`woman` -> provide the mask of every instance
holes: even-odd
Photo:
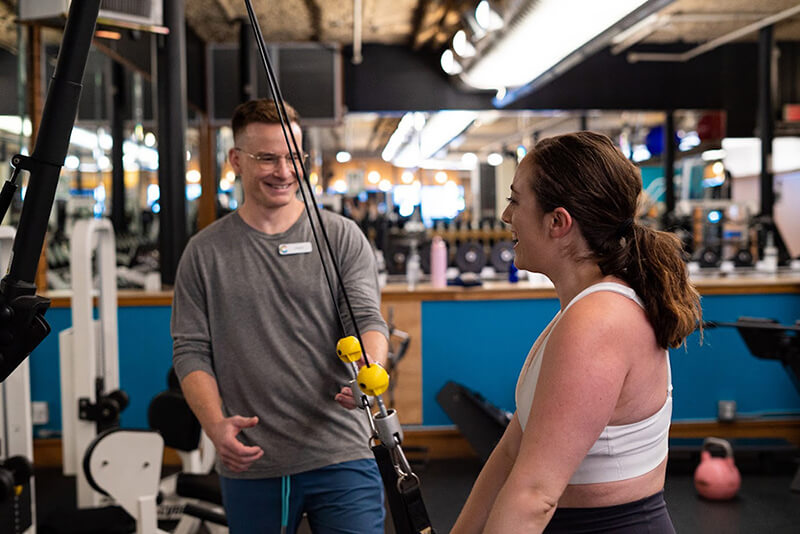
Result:
[[[516,387],[517,412],[480,474],[452,532],[516,533],[565,532],[674,533],[663,497],[671,406],[671,379],[667,348],[680,346],[701,318],[698,292],[690,285],[679,240],[672,235],[640,226],[633,220],[642,186],[639,170],[618,151],[608,137],[588,131],[544,139],[522,160],[513,180],[509,202],[502,218],[513,230],[516,267],[546,274],[554,284],[562,308],[533,344]]]

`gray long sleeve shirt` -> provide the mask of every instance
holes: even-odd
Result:
[[[173,341],[173,362],[179,379],[198,369],[216,377],[225,415],[259,416],[258,426],[242,430],[238,438],[245,444],[263,447],[265,454],[244,473],[232,473],[218,463],[217,469],[228,478],[263,478],[293,474],[341,462],[371,457],[368,426],[362,410],[347,411],[334,401],[334,394],[351,379],[351,370],[336,356],[336,343],[341,336],[339,324],[306,213],[286,233],[267,235],[247,225],[236,212],[215,222],[191,239],[180,261],[176,279],[171,326]],[[321,212],[360,331],[378,331],[387,336],[387,326],[380,315],[377,271],[371,247],[355,223],[331,212]],[[346,308],[339,291],[340,310],[347,317]],[[348,318],[345,323],[348,335],[354,334]],[[336,276],[326,258],[333,281]],[[327,258],[325,243],[320,242]]]

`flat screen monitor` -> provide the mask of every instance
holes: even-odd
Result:
[[[427,226],[431,226],[433,220],[446,219],[452,219],[465,209],[464,188],[461,186],[447,184],[449,185],[422,186],[420,190],[421,212],[423,223]]]

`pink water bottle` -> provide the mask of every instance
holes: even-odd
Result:
[[[446,275],[447,263],[447,247],[443,239],[439,236],[434,236],[432,241],[430,250],[431,256],[430,260],[431,280],[431,286],[439,288],[446,287],[447,283]]]

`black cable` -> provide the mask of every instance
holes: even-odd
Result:
[[[326,280],[339,321],[342,334],[346,334],[343,318],[337,300],[334,287],[327,268],[309,205],[309,201],[303,188],[304,180],[308,190],[321,232],[344,298],[347,309],[352,321],[356,336],[362,351],[362,355],[366,366],[370,364],[357,322],[342,277],[339,267],[321,217],[307,172],[295,137],[290,127],[284,101],[267,52],[260,26],[253,9],[251,0],[244,0],[255,38],[267,75],[267,79],[278,110],[279,119],[283,133],[290,155],[297,154],[299,158],[292,158],[293,166],[319,254]],[[298,160],[301,168],[302,174],[298,172]]]

